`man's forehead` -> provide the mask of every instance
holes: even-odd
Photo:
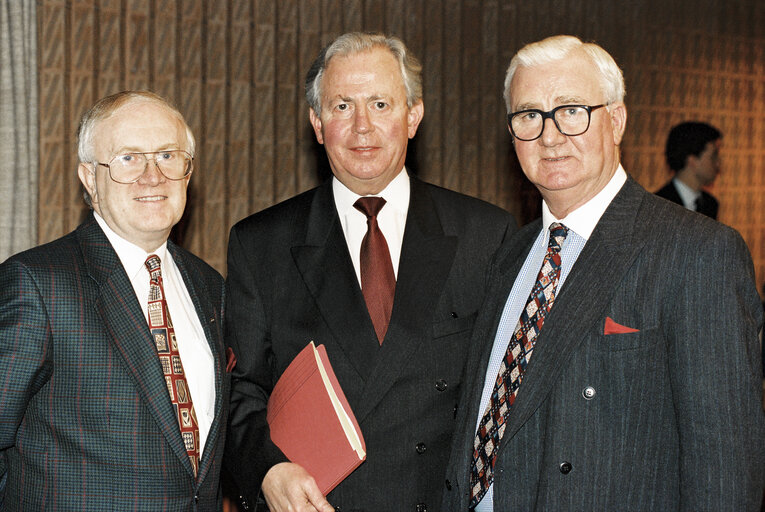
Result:
[[[183,122],[178,117],[175,112],[158,102],[138,100],[126,103],[118,107],[108,116],[96,123],[94,127],[94,142],[97,147],[108,146],[103,149],[110,151],[119,150],[146,151],[145,144],[150,138],[153,146],[163,149],[181,147],[185,140],[185,132]]]
[[[514,109],[537,108],[547,105],[551,108],[557,105],[589,103],[600,99],[594,96],[598,96],[602,93],[598,70],[589,59],[582,60],[580,56],[571,55],[571,57],[537,65],[519,66],[511,83],[510,96]]]
[[[363,80],[366,75],[376,75],[377,82],[388,81],[392,82],[399,81],[403,86],[403,81],[398,64],[395,57],[388,49],[381,47],[367,49],[343,55],[334,55],[327,64],[322,79],[324,86],[329,82]],[[397,71],[395,74],[391,72],[394,67]],[[328,76],[331,80],[327,80]]]

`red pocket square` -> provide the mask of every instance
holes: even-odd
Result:
[[[237,360],[235,355],[231,347],[227,347],[226,352],[227,359],[226,372],[230,373],[232,371],[236,364]]]
[[[605,335],[615,334],[622,333],[630,333],[639,332],[639,329],[632,328],[619,324],[609,317],[606,317],[604,332]]]

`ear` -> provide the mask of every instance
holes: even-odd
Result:
[[[622,140],[626,125],[627,114],[626,107],[623,102],[619,102],[613,104],[608,107],[611,120],[614,145],[619,146]]]
[[[410,108],[407,116],[408,132],[408,136],[410,139],[414,137],[417,131],[419,125],[423,118],[424,114],[424,105],[421,99]]]
[[[320,118],[312,108],[309,108],[309,118],[315,134],[317,140],[319,144],[323,144],[322,123]]]
[[[682,169],[687,169],[694,168],[698,167],[698,166],[700,162],[700,156],[695,155],[691,154],[688,154],[686,158],[685,164]]]
[[[78,176],[81,182],[87,191],[91,198],[91,202],[94,204],[98,202],[96,179],[96,174],[92,164],[80,162],[78,166]]]

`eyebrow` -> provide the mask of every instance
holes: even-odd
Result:
[[[554,99],[558,106],[566,105],[571,104],[586,104],[586,102],[583,98],[576,96],[560,96]],[[533,109],[538,110],[542,110],[541,106],[537,103],[527,102],[517,106],[516,112],[520,111]]]
[[[373,94],[362,99],[362,101],[368,102],[373,101],[381,100],[382,99],[391,102],[388,96],[381,94]],[[345,102],[352,102],[356,100],[353,97],[347,96],[338,95],[333,98],[328,99],[330,102],[339,100]]]
[[[169,150],[181,150],[180,144],[176,143],[168,143],[162,145],[157,149],[150,151],[143,151],[142,149],[135,146],[123,146],[118,148],[113,151],[114,154],[129,153],[148,153],[159,152]]]

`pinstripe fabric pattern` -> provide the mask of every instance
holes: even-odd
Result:
[[[630,178],[604,213],[576,261],[546,319],[500,445],[494,469],[493,511],[742,511],[759,512],[765,478],[765,419],[761,405],[758,333],[762,325],[762,310],[754,283],[752,262],[741,236],[730,228],[652,195]],[[538,221],[522,229],[499,250],[488,278],[491,285],[474,329],[462,402],[447,478],[451,485],[441,510],[461,511],[468,510],[469,466],[479,402],[487,361],[507,295],[542,224]],[[606,318],[639,331],[606,334]]]
[[[12,257],[0,266],[0,451],[8,474],[3,506],[8,510],[216,510],[220,508],[219,473],[225,427],[221,423],[226,416],[228,380],[222,368],[225,363],[221,332],[223,292],[221,276],[200,260],[168,242],[202,322],[216,362],[216,416],[200,466],[199,480],[195,479],[183,445],[147,325],[129,281],[113,249],[91,216],[74,232],[54,242]]]

